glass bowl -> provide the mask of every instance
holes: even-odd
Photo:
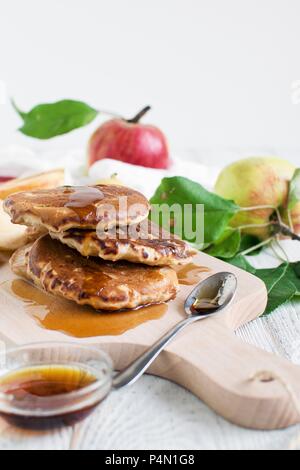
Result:
[[[83,419],[92,412],[107,395],[112,387],[113,367],[110,357],[95,346],[87,346],[74,343],[52,342],[30,344],[10,349],[0,354],[0,415],[9,422],[18,426],[34,429],[44,429],[67,425],[72,425]],[[93,378],[92,383],[73,391],[43,396],[32,396],[24,398],[3,390],[2,384],[7,377],[18,375],[21,371],[43,368],[56,368],[70,371],[70,367],[77,371],[79,370]]]

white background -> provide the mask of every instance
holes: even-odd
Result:
[[[300,103],[300,91],[292,93],[292,84],[300,78],[300,0],[42,0],[0,0],[0,80],[4,81],[9,96],[14,98],[25,111],[37,103],[65,98],[82,99],[101,109],[110,109],[129,117],[146,104],[153,105],[153,113],[144,119],[160,126],[168,136],[172,149],[179,154],[182,149],[249,147],[253,153],[262,153],[267,148],[277,153],[288,148],[298,155],[295,149],[300,148]],[[0,105],[0,146],[13,143],[19,143],[43,149],[54,147],[84,146],[96,123],[84,130],[45,143],[33,141],[14,132],[20,122],[9,104]]]

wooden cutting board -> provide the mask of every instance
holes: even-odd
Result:
[[[300,368],[287,361],[242,342],[233,334],[237,328],[261,315],[265,309],[267,298],[265,286],[258,278],[207,255],[200,253],[193,263],[209,268],[196,275],[194,283],[215,272],[228,271],[235,273],[238,279],[238,291],[234,303],[223,315],[216,319],[208,319],[189,326],[159,357],[151,367],[150,373],[173,381],[189,390],[227,420],[242,426],[257,429],[277,429],[300,423],[300,412],[296,397],[300,397]],[[172,326],[184,318],[183,304],[186,297],[193,289],[193,285],[182,285],[178,297],[166,307],[155,308],[124,314],[116,313],[109,315],[94,312],[89,309],[78,307],[72,303],[56,299],[19,280],[11,273],[8,263],[9,255],[0,254],[0,332],[13,343],[22,344],[31,342],[64,340],[96,344],[111,355],[116,369],[121,370],[125,367]]]

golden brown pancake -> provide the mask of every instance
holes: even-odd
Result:
[[[99,257],[105,260],[109,260],[114,262],[124,260],[134,263],[140,263],[152,266],[176,266],[190,261],[197,252],[186,243],[148,221],[128,227],[122,227],[102,233],[92,230],[78,230],[74,229],[64,232],[50,232],[51,237],[70,247],[75,249],[84,256],[88,256]]]
[[[176,296],[178,285],[177,275],[173,269],[166,267],[153,267],[122,262],[118,263],[113,263],[95,258],[84,258],[78,252],[67,247],[45,235],[32,244],[18,250],[12,257],[10,262],[13,272],[20,276],[32,281],[37,286],[47,292],[76,302],[81,305],[89,305],[98,310],[106,310],[113,311],[123,309],[133,309],[141,306],[168,301]]]
[[[10,216],[13,223],[36,227],[45,226],[49,231],[58,232],[65,231],[72,228],[105,230],[117,226],[123,226],[136,224],[144,220],[149,214],[150,206],[146,198],[141,194],[131,189],[119,186],[98,185],[75,187],[65,186],[54,189],[20,193],[9,196],[4,203],[4,209]]]

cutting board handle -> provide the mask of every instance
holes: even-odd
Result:
[[[266,352],[239,340],[231,330],[221,324],[208,321],[190,326],[190,331],[193,327],[195,332],[184,334],[168,348],[159,362],[151,371],[156,374],[174,381],[191,391],[219,414],[235,424],[248,428],[269,430],[285,428],[300,423],[300,367],[282,358]]]

